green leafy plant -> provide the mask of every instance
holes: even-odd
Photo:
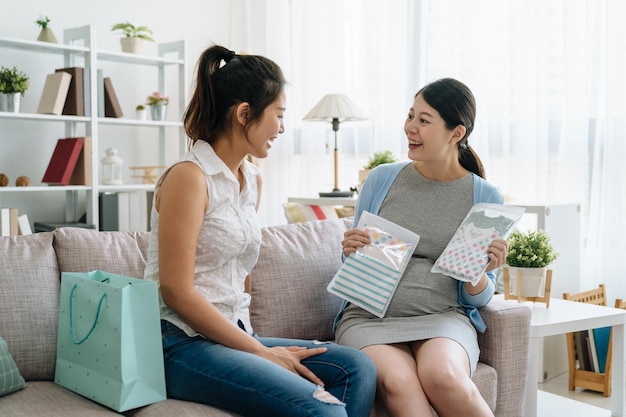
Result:
[[[142,104],[138,104],[136,107],[137,112],[138,111],[143,110],[145,110],[145,106]]]
[[[551,264],[559,255],[555,250],[551,243],[548,235],[543,230],[522,232],[516,229],[510,236],[508,240],[509,244],[509,251],[505,262],[511,267],[534,268],[538,268],[545,267]]]
[[[375,152],[375,153],[371,155],[367,162],[363,167],[365,170],[372,169],[377,166],[383,164],[397,162],[397,159],[389,149],[384,151]]]
[[[111,29],[112,32],[118,31],[122,33],[126,37],[134,37],[142,39],[148,41],[155,41],[151,36],[154,32],[146,26],[136,26],[128,22],[121,22],[113,25]]]
[[[50,21],[50,18],[47,16],[42,16],[40,15],[39,19],[38,19],[34,22],[43,29],[45,29]]]
[[[0,69],[0,93],[20,93],[23,95],[29,86],[29,77],[22,71],[16,68],[18,67],[9,68],[2,66]]]
[[[156,91],[158,92],[154,92],[149,96],[148,96],[145,103],[151,106],[154,106],[162,103],[166,105],[169,104],[169,97],[162,95],[160,92]]]

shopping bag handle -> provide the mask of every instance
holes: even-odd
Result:
[[[107,295],[105,292],[100,299],[98,305],[95,318],[90,330],[85,337],[77,341],[74,333],[73,322],[73,299],[74,293],[77,287],[77,284],[74,284],[70,293],[69,308],[69,321],[70,333],[72,341],[75,345],[79,345],[86,341],[91,335],[95,329],[101,310],[102,304]]]

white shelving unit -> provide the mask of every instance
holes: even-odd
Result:
[[[36,185],[25,187],[8,186],[0,188],[0,207],[3,195],[22,195],[22,193],[65,193],[65,222],[76,222],[86,209],[88,223],[99,226],[98,197],[101,192],[144,192],[154,189],[152,184],[101,185],[99,177],[101,156],[99,152],[101,140],[106,145],[107,137],[101,131],[104,126],[111,126],[158,129],[158,145],[159,165],[166,165],[166,150],[167,141],[178,140],[178,156],[185,152],[186,136],[181,122],[141,120],[126,118],[112,118],[98,117],[98,101],[97,71],[102,63],[110,63],[129,66],[129,72],[136,74],[140,71],[157,71],[158,83],[154,90],[165,91],[166,82],[166,68],[173,67],[177,82],[177,98],[178,108],[170,110],[178,113],[181,120],[186,102],[186,53],[184,40],[158,44],[158,56],[150,56],[97,49],[93,26],[88,25],[80,27],[67,29],[63,33],[63,43],[56,44],[44,42],[0,37],[0,50],[7,49],[17,53],[56,55],[62,57],[63,67],[82,66],[90,81],[89,92],[84,98],[90,102],[85,106],[92,110],[84,116],[48,115],[32,113],[16,113],[0,112],[0,130],[8,131],[13,123],[17,121],[59,123],[63,125],[65,137],[90,136],[92,141],[91,163],[92,167],[91,186],[58,186]],[[85,208],[78,210],[79,193],[85,193]],[[62,66],[59,60],[59,65],[45,70],[49,73]],[[9,63],[0,60],[0,65],[13,66]],[[3,135],[0,135],[0,149],[2,149]],[[16,154],[17,158],[26,156]],[[174,76],[169,71],[167,76]]]

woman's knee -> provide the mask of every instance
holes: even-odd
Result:
[[[421,383],[425,391],[430,392],[442,392],[463,391],[468,389],[468,382],[471,383],[470,374],[470,367],[469,360],[466,353],[462,347],[455,342],[447,339],[433,339],[421,347],[417,354],[417,372]]]
[[[378,371],[377,380],[378,389],[387,396],[400,396],[406,393],[412,393],[420,390],[420,382],[417,375],[413,369],[398,368],[396,369],[382,369]]]
[[[453,398],[455,402],[462,403],[469,401],[476,395],[477,391],[475,386],[467,374],[452,371],[445,366],[438,371],[431,371],[427,373],[418,371],[419,378],[424,391],[429,398],[435,403],[438,399],[446,402],[449,398]]]

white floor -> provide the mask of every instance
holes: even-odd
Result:
[[[540,405],[538,412],[538,417],[610,417],[611,398],[602,396],[604,394],[578,388],[573,391],[568,391],[568,372],[560,376],[543,383],[539,384],[538,402]]]

